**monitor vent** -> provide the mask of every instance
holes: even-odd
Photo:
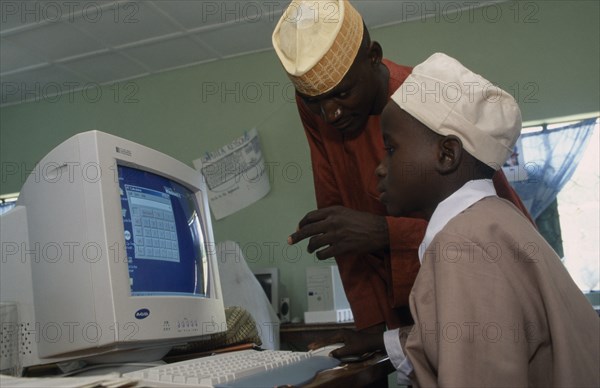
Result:
[[[19,352],[20,346],[19,342],[20,338],[19,329],[17,323],[7,322],[3,321],[0,330],[0,371],[11,374],[10,369],[17,367],[21,358]]]
[[[19,354],[22,356],[28,356],[32,354],[33,348],[32,342],[32,338],[35,334],[34,328],[30,327],[30,322],[20,323],[19,340]]]

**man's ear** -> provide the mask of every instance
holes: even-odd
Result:
[[[372,41],[369,47],[368,56],[370,61],[372,65],[378,65],[381,63],[383,56],[383,51],[381,46],[378,42],[374,41]]]
[[[436,167],[436,171],[443,175],[449,174],[457,170],[461,163],[463,155],[463,148],[461,140],[454,135],[448,135],[438,141],[438,159]]]

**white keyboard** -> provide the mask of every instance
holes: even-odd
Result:
[[[274,386],[272,381],[266,381],[262,376],[270,380],[275,376],[280,375],[279,379],[292,379],[279,385],[308,381],[321,370],[336,366],[340,362],[330,357],[323,357],[315,356],[310,352],[299,352],[264,350],[243,350],[234,352],[214,355],[150,368],[123,374],[123,377],[140,380],[143,386],[160,387],[181,387],[192,386],[196,387],[235,386],[256,386],[257,382],[261,387],[264,380],[264,386]],[[242,384],[247,379],[251,379],[251,385]],[[299,373],[303,376],[292,376]],[[287,366],[294,369],[286,370]]]

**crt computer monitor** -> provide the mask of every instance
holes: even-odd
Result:
[[[279,292],[279,269],[276,267],[268,267],[264,268],[256,268],[252,270],[252,271],[258,282],[264,291],[275,313],[279,316],[280,311],[279,306],[280,301]]]
[[[226,329],[224,309],[205,185],[200,172],[164,154],[130,141],[97,130],[76,135],[59,145],[40,161],[24,183],[16,207],[1,216],[0,235],[2,240],[1,297],[3,302],[16,303],[19,311],[18,326],[21,365],[28,366],[66,360],[111,361],[145,361],[159,358],[175,345],[205,339]]]

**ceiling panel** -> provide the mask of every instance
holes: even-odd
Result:
[[[0,57],[0,73],[5,73],[17,70],[24,67],[40,65],[46,62],[44,58],[41,57],[36,53],[18,46],[5,39],[0,39],[0,46],[2,49],[2,54]]]
[[[188,36],[184,36],[140,46],[134,47],[124,50],[124,53],[140,62],[145,64],[151,72],[155,72],[208,61],[214,59],[214,53],[201,50],[201,46]],[[157,53],[162,54],[157,57]]]
[[[39,23],[43,23],[46,19],[50,19],[54,18],[55,12],[44,10],[39,1],[26,1],[18,0],[16,1],[2,1],[0,4],[0,8],[2,15],[0,22],[0,31],[3,32],[21,28],[28,25],[34,25]]]
[[[189,29],[209,28],[229,23],[254,23],[263,20],[270,20],[281,15],[282,11],[287,5],[288,1],[218,1],[159,0],[152,2],[158,7],[163,10],[181,24],[184,28]]]
[[[103,10],[101,15],[91,19],[84,17],[80,17],[75,24],[77,28],[96,38],[109,47],[116,47],[176,33],[180,31],[177,25],[160,13],[156,11],[151,2],[129,2],[128,2]]]
[[[216,51],[220,53],[220,56],[224,58],[242,54],[243,53],[253,52],[272,48],[271,36],[274,26],[266,20],[262,21],[249,23],[239,23],[231,24],[226,28],[204,31],[195,35],[195,37],[204,42]]]
[[[78,74],[80,74],[100,84],[118,80],[127,79],[137,76],[142,76],[150,73],[146,68],[121,54],[117,54],[109,52],[68,62],[64,66]]]
[[[178,0],[170,1],[160,0],[153,2],[157,7],[171,17],[178,23],[186,29],[198,29],[196,28],[218,25],[220,22],[220,18],[219,11],[215,10],[213,6],[218,6],[217,2]]]
[[[0,0],[0,81],[2,85],[1,106],[35,98],[34,90],[52,87],[57,82],[90,82],[104,84],[204,62],[270,49],[272,30],[289,1],[252,1],[232,0],[216,1],[194,0],[128,0],[108,1],[88,0],[66,1],[44,0]],[[361,13],[370,28],[425,17],[433,13],[448,10],[446,2],[427,0],[353,0],[353,4]],[[15,98],[15,86],[24,85],[26,92]],[[482,0],[478,5],[498,0]],[[473,7],[473,2],[464,2],[465,6]],[[463,3],[451,2],[454,8]]]
[[[33,28],[18,34],[10,35],[6,39],[15,44],[36,53],[49,61],[54,61],[88,52],[92,52],[100,50],[104,47],[95,40],[81,33],[70,25],[60,22],[55,22],[40,28]]]

